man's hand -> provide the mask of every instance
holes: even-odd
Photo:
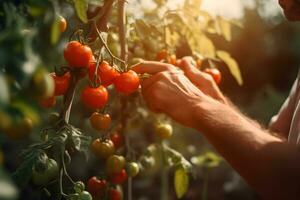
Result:
[[[201,99],[209,98],[200,91],[184,74],[181,70],[172,65],[158,62],[144,61],[146,62],[140,63],[133,67],[133,70],[140,74],[148,73],[152,76],[142,81],[142,93],[145,100],[148,106],[152,111],[157,112],[162,112],[168,115],[172,118],[178,122],[182,124],[190,127],[195,128],[196,126],[193,114],[194,113],[193,106],[194,106],[201,102]]]
[[[197,86],[203,93],[223,103],[227,104],[227,100],[226,99],[213,79],[209,74],[202,72],[198,69],[196,68],[195,63],[195,62],[192,57],[185,57],[179,61],[178,62],[178,66],[183,70],[185,74],[193,84]]]

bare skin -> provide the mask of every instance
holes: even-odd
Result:
[[[275,136],[260,126],[259,124],[240,113],[225,97],[209,75],[201,72],[192,64],[191,58],[183,58],[179,65],[181,70],[169,64],[147,61],[140,63],[133,67],[136,72],[141,74],[146,73],[151,74],[151,77],[142,81],[142,91],[144,99],[147,104],[152,111],[165,113],[178,122],[184,125],[195,129],[204,134],[209,141],[219,152],[245,179],[260,194],[263,199],[281,200],[282,199],[300,199],[300,150],[298,146],[287,143],[286,139]],[[300,20],[300,5],[299,1],[293,0],[280,0],[280,4],[283,8],[284,12],[288,19],[293,20]]]

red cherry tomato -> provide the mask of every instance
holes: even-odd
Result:
[[[138,88],[140,84],[140,80],[138,75],[134,71],[130,70],[127,72],[123,73],[115,79],[114,83],[115,87],[118,92],[123,93],[127,95],[128,95],[136,91]]]
[[[39,101],[39,105],[44,108],[50,108],[54,106],[55,106],[56,102],[56,97],[54,96],[49,98],[44,99],[40,99]]]
[[[93,55],[92,51],[90,47],[86,45],[84,45],[77,41],[72,41],[70,42],[69,42],[64,50],[64,57],[65,59],[71,67],[77,68],[84,67],[88,67]]]
[[[54,73],[52,73],[49,75],[53,78],[55,86],[55,90],[54,94],[55,96],[59,96],[65,94],[65,93],[67,90],[69,86],[70,82],[71,76],[69,72],[68,72],[63,75],[64,76],[59,76]]]
[[[208,68],[204,70],[204,72],[210,74],[213,78],[216,83],[216,84],[220,84],[222,78],[221,73],[218,69],[214,68]]]
[[[156,59],[157,61],[166,60],[168,58],[169,54],[169,52],[165,49],[163,49],[156,54]]]
[[[112,133],[110,136],[111,141],[112,141],[116,149],[120,148],[121,147],[123,143],[123,139],[122,135],[116,132],[117,133]]]
[[[126,171],[124,168],[121,172],[117,173],[110,174],[108,178],[109,181],[114,184],[122,184],[127,180],[127,176]]]
[[[105,87],[101,86],[95,88],[87,86],[82,92],[81,95],[82,103],[83,101],[84,105],[90,108],[95,109],[99,109],[106,105],[108,101],[108,92]]]
[[[98,77],[96,78],[101,80],[101,84],[106,87],[112,84],[114,81],[120,74],[112,67],[105,61],[104,61],[99,65],[97,75]],[[89,67],[89,76],[91,81],[93,81],[96,68],[96,62],[92,62]]]
[[[176,66],[177,64],[177,58],[175,54],[173,54],[167,57],[167,61],[168,63],[173,65]]]
[[[92,177],[88,180],[87,187],[87,192],[88,190],[91,194],[96,195],[102,195],[104,192],[107,186],[107,184],[106,180],[102,180],[98,179],[95,175],[94,177]]]
[[[111,200],[122,200],[122,195],[119,190],[118,190],[114,188],[110,188],[108,191],[108,199]]]

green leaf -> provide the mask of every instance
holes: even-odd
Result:
[[[142,40],[148,37],[149,35],[150,32],[151,34],[151,29],[149,25],[142,20],[136,20],[135,25],[136,30],[139,36]]]
[[[228,67],[231,73],[236,80],[239,85],[242,85],[243,83],[243,81],[241,73],[239,67],[237,63],[231,56],[228,52],[223,51],[219,50],[218,52],[217,50],[217,55],[220,59],[224,61]]]
[[[3,73],[0,73],[0,94],[1,92],[0,99],[0,105],[6,105],[9,101],[10,97],[9,90],[5,77]]]
[[[220,17],[216,17],[218,18],[216,20],[218,24],[221,31],[221,33],[223,36],[227,41],[231,41],[232,37],[231,30],[231,24],[227,21]]]
[[[210,168],[214,168],[220,165],[220,163],[222,160],[222,158],[213,152],[209,151],[201,155],[192,157],[191,160],[192,163],[200,167]]]
[[[78,17],[79,17],[82,22],[87,23],[88,21],[87,14],[88,4],[88,0],[74,0],[75,9]]]
[[[190,14],[194,16],[197,16],[199,11],[200,11],[200,7],[202,3],[202,0],[185,0],[184,6],[184,10],[185,10]]]
[[[186,170],[182,167],[180,167],[175,171],[174,180],[174,185],[177,197],[178,199],[182,198],[187,191],[189,186],[189,177]]]
[[[29,181],[32,175],[32,170],[35,164],[38,160],[39,154],[37,153],[31,153],[29,154],[28,154],[22,163],[16,171],[12,176],[13,179],[16,184],[17,185],[21,188],[25,187]]]
[[[213,43],[207,36],[203,34],[198,34],[200,35],[193,35],[193,37],[188,39],[189,44],[193,52],[197,52],[206,57],[214,58],[215,56],[215,47]]]
[[[50,40],[51,44],[53,45],[57,43],[59,39],[61,34],[60,29],[60,20],[58,16],[57,16],[53,22],[51,27],[51,31]]]

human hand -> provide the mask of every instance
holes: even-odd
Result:
[[[203,100],[209,98],[201,92],[184,74],[183,72],[172,65],[159,62],[145,61],[134,66],[133,66],[132,70],[136,71],[137,73],[142,74],[146,73],[151,75],[150,77],[143,80],[141,84],[142,88],[142,93],[145,101],[150,109],[155,112],[162,112],[168,115],[176,121],[184,125],[191,127],[196,127],[197,125],[195,119],[193,115],[194,111],[194,107]]]
[[[197,69],[195,65],[195,62],[192,57],[185,57],[178,61],[178,66],[183,70],[185,74],[193,84],[197,86],[203,93],[211,97],[220,102],[227,104],[227,100],[226,99],[215,82],[211,75],[208,74]]]

